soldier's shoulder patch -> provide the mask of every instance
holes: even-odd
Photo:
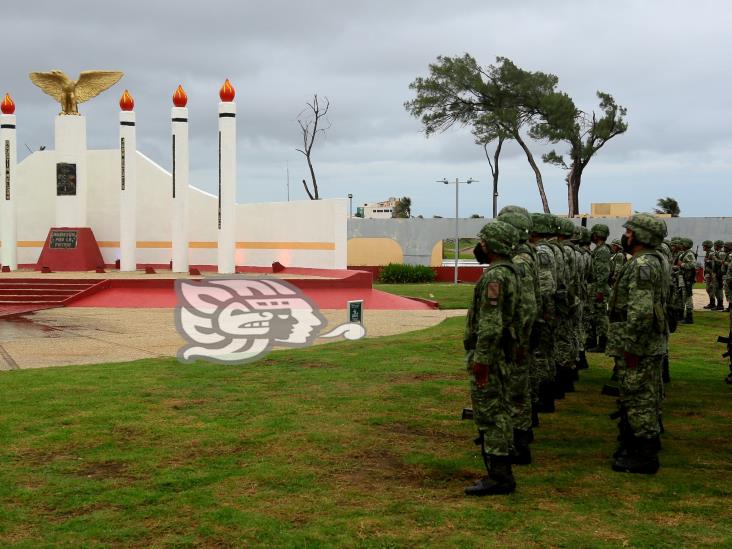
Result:
[[[548,254],[549,253],[543,253],[543,252],[538,255],[540,265],[543,266],[549,266],[551,263],[551,259]]]
[[[501,286],[499,282],[489,282],[486,286],[486,296],[488,299],[495,300],[500,296]]]
[[[646,282],[651,280],[651,267],[648,265],[641,265],[639,268],[639,280],[643,282]]]

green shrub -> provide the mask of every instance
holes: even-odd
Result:
[[[431,267],[423,265],[395,264],[391,263],[381,269],[378,282],[383,283],[416,283],[433,282],[436,276],[435,272]]]

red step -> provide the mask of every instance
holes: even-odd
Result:
[[[92,294],[109,286],[109,280],[48,279],[38,278],[0,278],[0,317],[21,314],[47,308],[64,306],[71,301],[85,295]]]

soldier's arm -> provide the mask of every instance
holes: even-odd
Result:
[[[480,304],[479,319],[477,325],[477,340],[474,358],[476,362],[489,365],[500,360],[501,346],[501,339],[503,335],[504,319],[504,302],[511,297],[507,293],[506,276],[501,272],[508,269],[497,267],[487,271],[483,293]]]
[[[629,286],[626,327],[623,348],[631,354],[640,355],[644,354],[644,349],[646,337],[654,328],[654,295],[656,286],[660,283],[658,274],[647,258],[641,258],[630,263],[627,268],[633,269],[629,274]]]
[[[597,294],[602,294],[605,299],[609,291],[609,281],[611,277],[611,271],[612,267],[610,261],[610,253],[604,245],[602,248],[597,250],[592,264],[593,270],[593,275],[595,282],[594,289]]]

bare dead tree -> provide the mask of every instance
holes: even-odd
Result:
[[[303,148],[297,148],[296,150],[304,155],[307,161],[308,167],[310,172],[313,191],[311,191],[306,180],[302,180],[305,190],[311,200],[319,200],[319,194],[316,177],[312,162],[312,150],[318,133],[324,134],[330,127],[330,122],[326,117],[329,107],[329,101],[327,97],[322,98],[324,101],[322,105],[317,94],[314,94],[313,101],[307,104],[306,108],[300,112],[297,120],[301,130],[303,142]]]

